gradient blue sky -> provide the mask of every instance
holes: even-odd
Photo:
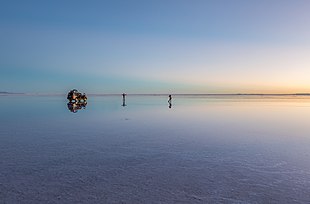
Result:
[[[0,91],[63,93],[74,87],[88,93],[117,93],[121,92],[134,93],[281,93],[310,92],[310,1],[306,0],[157,0],[118,0],[104,1],[58,0],[26,0],[0,0]]]

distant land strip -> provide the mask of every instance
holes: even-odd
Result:
[[[24,93],[18,93],[10,92],[0,91],[0,94],[6,95],[10,95],[8,94],[12,95],[15,94],[19,95],[22,94],[26,94]]]
[[[179,96],[310,96],[310,93],[296,93],[282,94],[276,93],[272,94],[256,93],[230,93],[232,94],[224,93],[195,93],[192,94],[188,93],[138,93],[126,93],[126,95],[137,96],[166,96],[172,94],[170,95]],[[0,95],[29,95],[36,96],[34,95],[43,96],[62,96],[68,94],[66,93],[28,93],[0,91]],[[86,95],[93,96],[117,96],[123,94],[121,93],[90,93]]]

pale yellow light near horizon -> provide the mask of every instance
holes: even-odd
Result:
[[[304,47],[292,46],[253,45],[251,46],[247,45],[219,46],[215,45],[207,47],[201,47],[195,48],[191,47],[190,51],[200,51],[199,58],[186,58],[186,54],[190,54],[190,52],[184,52],[181,58],[170,61],[166,61],[158,65],[152,67],[146,75],[152,79],[172,82],[192,86],[195,91],[202,93],[213,91],[227,93],[299,93],[310,92],[310,55],[310,51]],[[141,73],[134,73],[136,77],[138,75],[145,77],[145,72],[141,71]],[[161,66],[160,71],[156,70],[156,66]]]

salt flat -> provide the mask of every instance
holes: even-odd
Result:
[[[309,161],[310,151],[310,97],[300,96],[225,96],[183,95],[173,96],[171,108],[167,102],[168,96],[126,96],[126,106],[122,106],[121,96],[93,96],[89,98],[86,108],[73,113],[68,110],[65,96],[0,96],[0,203],[310,203],[310,165]]]

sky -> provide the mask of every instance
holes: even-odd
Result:
[[[89,1],[81,0],[0,0],[0,91],[35,93],[64,93],[74,88],[86,93],[247,93],[301,93],[310,92],[310,0],[132,0]]]

